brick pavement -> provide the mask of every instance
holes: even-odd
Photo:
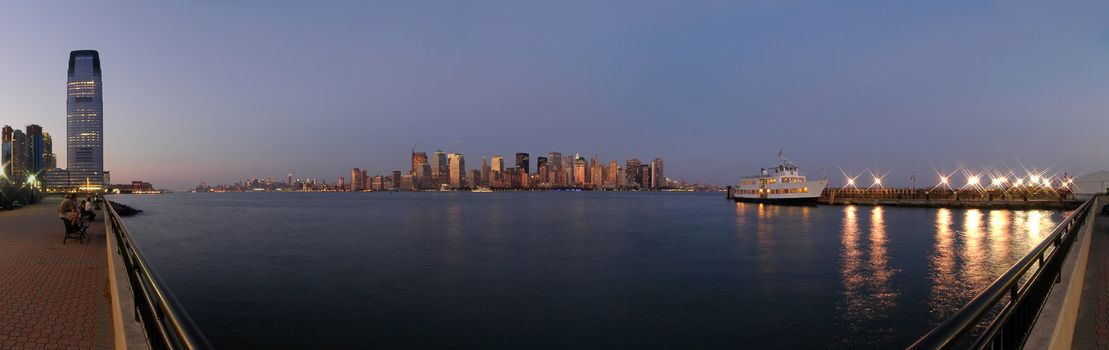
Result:
[[[1099,215],[1095,218],[1094,227],[1092,233],[1089,260],[1087,267],[1085,280],[1072,347],[1076,349],[1109,349],[1109,216]],[[1106,197],[1102,197],[1099,201],[1099,206],[1107,204]],[[1094,208],[1096,214],[1100,212],[1100,208]]]
[[[0,349],[110,349],[113,341],[106,261],[106,246],[102,214],[89,230],[89,237],[84,245],[71,240],[62,245],[63,227],[55,212],[60,199],[49,199],[43,203],[28,206],[17,210],[0,212]]]

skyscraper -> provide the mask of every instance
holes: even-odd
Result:
[[[43,136],[43,163],[44,169],[53,169],[57,168],[56,156],[53,152],[52,142],[52,138],[50,134],[44,131]]]
[[[626,170],[626,184],[632,186],[639,186],[642,182],[641,162],[637,158],[633,158],[626,161],[625,172]]]
[[[482,161],[482,166],[480,172],[480,181],[476,181],[477,185],[488,186],[490,182],[490,168],[486,157],[484,155]]]
[[[547,157],[537,157],[537,172],[539,179],[539,183],[549,183],[549,166]]]
[[[2,128],[2,133],[0,133],[0,178],[13,176],[12,166],[13,164],[13,150],[12,146],[13,128],[7,125]]]
[[[530,174],[530,155],[527,153],[516,153],[516,161],[515,166],[518,173]]]
[[[11,165],[12,171],[10,176],[13,181],[18,183],[23,182],[26,178],[28,166],[27,158],[30,156],[30,151],[28,145],[27,135],[20,130],[14,130],[12,134],[12,158]]]
[[[87,182],[96,185],[104,185],[103,128],[103,110],[101,61],[98,52],[94,50],[79,50],[70,52],[68,69],[67,94],[67,167],[74,181]]]
[[[494,155],[491,160],[490,181],[500,180],[501,175],[504,171],[504,161],[502,156],[498,155]]]
[[[352,168],[351,174],[351,178],[350,191],[362,191],[365,181],[363,178],[363,172],[358,168]]]
[[[587,168],[588,166],[586,161],[583,157],[577,156],[574,165],[574,184],[580,187],[584,187],[584,185],[588,183]]]
[[[661,188],[666,186],[664,174],[664,161],[660,158],[655,158],[651,163],[651,172],[652,188]]]
[[[431,165],[432,177],[437,179],[442,178],[447,176],[449,167],[447,154],[440,150],[436,150],[433,154],[431,161]]]
[[[463,154],[459,153],[452,153],[447,156],[450,164],[449,169],[450,173],[449,180],[450,187],[454,189],[459,189],[465,187],[466,184],[465,179],[466,174],[465,171],[465,163]]]
[[[428,163],[428,158],[426,152],[412,152],[411,157],[411,174],[416,175],[420,172],[420,168],[421,168]]]
[[[44,146],[43,131],[41,126],[34,124],[26,126],[28,143],[27,147],[29,152],[27,160],[27,168],[26,172],[28,177],[34,177],[41,180],[41,174],[44,169]]]

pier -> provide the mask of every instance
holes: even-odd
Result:
[[[9,211],[0,211],[0,349],[207,349],[211,347],[165,287],[148,268],[115,211],[106,203],[102,204],[95,221],[91,221],[84,243],[71,239],[63,243],[64,229],[57,213],[61,198],[48,198],[40,203]]]
[[[1043,190],[1033,191],[968,189],[964,190],[942,189],[878,188],[826,188],[818,199],[818,203],[832,205],[876,205],[924,207],[969,208],[1026,209],[1060,209],[1069,210],[1077,207],[1082,203],[1069,191],[1051,191]]]

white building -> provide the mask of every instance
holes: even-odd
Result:
[[[1109,171],[1102,170],[1075,178],[1073,181],[1073,189],[1076,196],[1080,199],[1084,199],[1097,194],[1104,194],[1109,192]]]

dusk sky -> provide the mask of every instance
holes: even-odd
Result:
[[[949,2],[641,1],[248,2],[39,2],[5,5],[1,13],[0,123],[20,128],[35,122],[53,135],[60,166],[65,164],[65,81],[69,50],[98,49],[103,62],[105,162],[115,184],[143,179],[158,187],[178,189],[207,183],[230,183],[251,177],[317,177],[332,182],[355,166],[376,174],[409,169],[409,150],[464,152],[469,169],[480,167],[481,156],[530,152],[533,159],[549,152],[597,154],[602,160],[663,157],[669,178],[727,184],[775,163],[780,148],[812,177],[826,169],[832,185],[839,184],[839,171],[890,170],[889,183],[906,184],[910,175],[934,183],[933,167],[953,170],[957,164],[1050,168],[1074,174],[1109,168],[1109,4],[1096,2],[954,1]]]

